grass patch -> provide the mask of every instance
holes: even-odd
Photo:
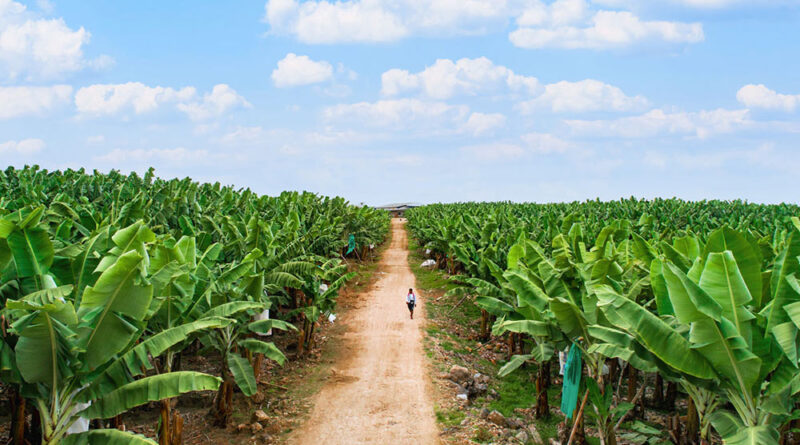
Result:
[[[437,421],[441,424],[446,427],[453,427],[459,425],[464,419],[467,415],[462,411],[457,409],[451,410],[443,410],[436,406],[435,409],[435,414]]]
[[[492,442],[494,438],[492,434],[488,431],[481,427],[475,428],[475,433],[473,437],[473,441],[479,443],[487,443]]]
[[[505,416],[510,416],[514,414],[514,409],[519,408],[528,408],[536,403],[536,398],[535,390],[528,374],[524,372],[515,372],[503,378],[497,380],[498,384],[496,388],[500,398],[489,403],[489,410],[497,410]]]

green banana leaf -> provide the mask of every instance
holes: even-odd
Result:
[[[527,361],[533,358],[533,354],[527,354],[525,355],[515,355],[504,365],[500,368],[498,372],[498,376],[502,378],[510,374],[516,370],[520,367]]]
[[[262,354],[272,360],[282,365],[285,363],[286,357],[273,343],[254,339],[246,339],[239,342],[240,345],[252,352]]]
[[[198,372],[188,371],[179,371],[147,377],[122,386],[98,399],[92,401],[91,405],[78,413],[79,416],[89,419],[103,419],[113,417],[140,405],[150,402],[176,397],[184,393],[192,391],[216,390],[222,381],[217,377]]]
[[[298,330],[293,324],[280,320],[274,319],[267,319],[265,320],[260,320],[249,323],[247,327],[249,331],[263,335],[266,335],[271,329],[288,330]]]
[[[253,395],[257,392],[257,383],[254,375],[254,371],[248,360],[235,353],[231,352],[227,358],[227,365],[237,385],[242,391],[245,396],[249,397]]]
[[[44,275],[49,269],[53,262],[55,253],[53,245],[46,230],[41,227],[31,227],[24,230],[15,230],[8,235],[6,240],[13,256],[16,267],[18,277],[34,277]]]
[[[158,442],[140,435],[131,432],[123,431],[116,429],[97,429],[65,436],[60,442],[61,445],[158,445]]]
[[[153,296],[152,285],[140,285],[135,283],[138,267],[142,260],[142,256],[133,250],[119,257],[117,261],[103,272],[94,285],[85,289],[77,315],[86,326],[82,330],[82,345],[86,351],[86,365],[92,370],[103,364],[128,345],[140,329],[133,323],[141,321],[146,314]]]
[[[715,372],[703,356],[695,350],[691,344],[668,324],[652,313],[634,302],[618,294],[609,287],[604,286],[597,289],[597,295],[600,308],[611,323],[634,334],[638,340],[657,357],[668,365],[681,372],[702,379],[711,379],[715,377]]]
[[[192,334],[210,329],[221,328],[233,322],[229,319],[216,317],[203,319],[181,325],[167,329],[144,340],[128,351],[96,378],[88,388],[79,394],[78,401],[85,402],[130,382],[132,377],[136,377],[153,368],[151,358],[156,358],[173,346],[189,339]]]

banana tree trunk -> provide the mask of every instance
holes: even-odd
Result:
[[[628,365],[628,370],[627,398],[627,402],[633,402],[637,392],[638,370],[632,366]]]
[[[223,381],[218,390],[213,403],[211,413],[213,417],[215,426],[223,428],[227,426],[229,420],[233,410],[232,404],[233,392],[233,382],[227,372],[223,372]]]
[[[122,419],[122,415],[118,415],[114,417],[113,416],[111,423],[113,428],[119,429],[120,430],[125,431],[126,428]]]
[[[263,361],[264,357],[263,354],[256,353],[252,359],[252,365],[254,372],[254,376],[257,383],[261,373],[261,369],[263,365]]]
[[[315,323],[313,323],[309,321],[308,324],[306,342],[306,351],[311,351],[314,345],[314,339]]]
[[[507,359],[509,359],[514,355],[515,349],[515,333],[509,333],[507,339]]]
[[[26,433],[26,444],[35,445],[41,445],[44,441],[41,414],[38,409],[33,409],[31,415],[31,420],[28,429]]]
[[[652,407],[661,408],[665,405],[664,391],[664,385],[663,379],[660,374],[656,373],[654,388],[652,399],[650,403]]]
[[[26,401],[12,385],[10,395],[11,411],[10,436],[12,445],[23,445],[26,443],[25,438],[26,426]]]
[[[536,381],[537,399],[535,411],[535,419],[543,419],[548,417],[550,413],[548,396],[547,391],[549,385],[547,381],[550,371],[550,361],[541,364],[537,373]]]
[[[700,429],[699,418],[695,403],[691,397],[689,397],[687,414],[686,419],[686,426],[685,430],[687,442],[690,443],[703,443],[698,440],[700,436]]]
[[[619,366],[619,361],[616,359],[611,359],[607,361],[608,367],[608,381],[614,383],[612,382],[616,382],[619,376],[620,367]]]
[[[159,445],[172,445],[173,443],[171,435],[171,409],[169,399],[165,399],[160,402],[160,422],[158,436],[158,441]]]
[[[480,325],[481,339],[484,341],[488,340],[490,332],[489,327],[489,313],[482,309],[481,312],[481,327]]]

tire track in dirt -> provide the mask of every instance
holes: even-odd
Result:
[[[408,265],[407,236],[402,219],[392,219],[392,242],[384,254],[379,269],[384,273],[372,288],[361,297],[363,302],[348,314],[345,344],[327,383],[316,397],[313,410],[304,425],[289,437],[288,443],[295,445],[338,444],[438,444],[438,437],[427,365],[422,344],[422,326],[424,322],[424,296],[420,295],[415,285],[415,279]],[[414,287],[420,304],[415,313],[415,319],[410,321],[404,298],[409,287]]]

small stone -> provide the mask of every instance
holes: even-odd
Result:
[[[495,410],[496,411],[491,411],[487,417],[488,420],[493,423],[501,427],[506,427],[507,423],[505,417],[499,412]]]
[[[529,434],[530,439],[537,445],[542,444],[544,443],[538,430],[534,424],[530,424],[527,429]]]
[[[269,418],[266,413],[262,410],[259,409],[254,412],[251,418],[251,422],[256,423],[263,423],[269,420]]]
[[[488,409],[484,408],[483,407],[480,411],[480,418],[485,419],[489,417],[490,412]]]
[[[456,365],[451,367],[449,374],[449,379],[453,381],[458,383],[465,382],[469,379],[470,375],[468,370],[464,367]]]
[[[510,418],[506,418],[506,424],[507,424],[509,428],[515,429],[519,429],[523,427],[523,425],[520,421],[515,418],[514,418],[508,417]]]
[[[456,395],[457,399],[464,400],[465,402],[468,398],[467,394],[461,393]]]
[[[517,440],[518,440],[522,443],[526,443],[529,439],[528,433],[523,430],[524,431],[521,431],[515,436]]]
[[[247,424],[241,423],[243,424],[239,424],[236,428],[237,432],[241,433],[248,429],[249,425]]]

